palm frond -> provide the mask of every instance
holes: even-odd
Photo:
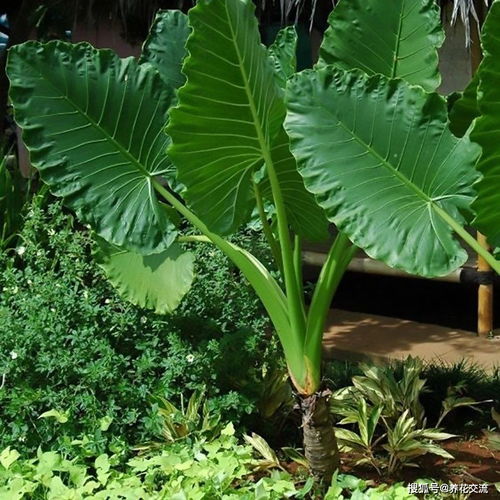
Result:
[[[127,37],[139,39],[145,35],[155,14],[158,9],[180,9],[185,11],[194,5],[195,0],[73,0],[69,2],[65,0],[49,0],[48,4],[63,6],[64,3],[68,11],[74,12],[77,18],[89,21],[114,19],[120,22]],[[297,23],[300,19],[309,19],[309,28],[324,26],[327,14],[335,7],[339,0],[254,0],[258,7],[258,12],[263,20],[265,13],[274,12],[273,19],[279,16],[282,24]],[[490,4],[489,0],[436,0],[443,6],[449,4],[453,5],[450,22],[453,26],[459,20],[465,27],[465,45],[470,47],[471,39],[471,20],[479,25],[481,17],[478,10],[483,2],[486,7]]]
[[[475,21],[479,29],[481,23],[475,4],[474,0],[453,0],[453,9],[451,19],[451,24],[453,25],[460,19],[465,29],[465,43],[468,48],[471,43],[471,35],[470,24],[471,18]],[[488,7],[489,2],[488,0],[484,0],[485,7]]]
[[[75,14],[75,20],[83,20],[87,22],[105,21],[114,20],[119,22],[122,27],[125,37],[135,41],[144,39],[148,32],[152,21],[157,11],[161,9],[179,9],[185,11],[194,5],[195,0],[72,0],[72,10]],[[55,0],[61,3],[70,3],[63,0]]]
[[[317,11],[318,4],[327,4],[331,5],[330,11],[337,4],[339,0],[261,0],[261,11],[265,11],[275,5],[279,3],[279,6],[281,18],[281,24],[284,25],[292,22],[297,23],[299,18],[305,11],[309,11],[309,19],[310,29],[312,29]]]

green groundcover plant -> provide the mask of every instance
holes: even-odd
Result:
[[[194,279],[192,253],[184,251],[180,243],[188,241],[217,246],[241,271],[261,300],[275,328],[302,411],[305,452],[314,474],[328,480],[340,461],[321,380],[321,342],[327,310],[341,278],[357,247],[391,266],[424,276],[444,275],[462,265],[468,257],[457,236],[479,253],[498,273],[500,263],[464,229],[469,222],[486,234],[492,246],[498,246],[500,221],[497,152],[499,45],[494,33],[500,21],[500,2],[494,1],[482,35],[485,58],[478,75],[477,117],[463,137],[451,133],[445,100],[434,92],[440,81],[436,53],[443,40],[435,1],[343,0],[332,13],[316,68],[295,74],[295,35],[292,28],[282,31],[269,50],[261,44],[253,3],[248,0],[200,0],[186,18],[178,12],[159,15],[139,61],[82,44],[28,42],[10,50],[8,65],[12,103],[33,163],[50,189],[92,227],[102,248],[97,258],[123,297],[164,314],[174,311]],[[301,271],[301,240],[325,240],[329,221],[340,230],[324,264],[308,309],[305,305]],[[256,212],[260,214],[262,228],[281,274],[278,279],[253,255],[228,239]],[[185,235],[181,226],[188,223],[196,234]]]
[[[320,491],[309,478],[300,471],[293,476],[278,463],[270,465],[267,459],[248,444],[242,444],[235,436],[235,430],[233,424],[227,424],[215,438],[177,442],[154,452],[125,459],[123,454],[110,452],[83,458],[82,454],[74,456],[53,451],[48,452],[38,451],[35,457],[27,459],[9,446],[0,453],[0,496],[6,500],[36,499],[60,500],[81,498],[147,500],[159,499],[184,500],[222,499],[279,500],[285,498],[339,500],[351,498],[361,500],[417,500],[416,496],[408,492],[408,488],[403,483],[375,485],[371,482],[349,475],[336,473],[324,491]],[[437,494],[431,498],[446,498],[446,495]]]
[[[73,439],[98,429],[94,441],[99,450],[111,440],[130,446],[149,439],[162,428],[157,414],[163,397],[180,405],[180,395],[204,389],[211,411],[218,413],[222,419],[230,418],[250,425],[261,403],[269,399],[261,393],[265,379],[262,369],[275,364],[280,352],[270,336],[270,324],[252,290],[222,253],[208,246],[195,247],[197,280],[174,315],[161,316],[122,301],[92,257],[94,244],[89,230],[77,226],[73,216],[61,211],[61,203],[51,203],[45,208],[38,197],[26,210],[26,217],[17,248],[0,253],[0,419],[3,424],[0,430],[0,447],[12,446],[23,452],[32,452],[38,447],[63,446],[62,437]],[[265,244],[252,231],[235,236],[234,240],[268,260]],[[67,422],[55,424],[54,420],[37,418],[51,408],[67,414]],[[103,415],[113,418],[109,430],[103,434],[98,427]]]

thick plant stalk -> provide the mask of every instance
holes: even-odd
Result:
[[[301,396],[300,401],[300,407],[302,415],[302,422],[304,446],[305,455],[309,463],[310,470],[314,477],[325,483],[329,483],[334,473],[340,467],[340,457],[338,447],[333,428],[333,423],[328,406],[329,391],[321,391],[309,396]]]

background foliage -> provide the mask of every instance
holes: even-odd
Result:
[[[139,309],[120,300],[91,258],[93,244],[89,230],[76,227],[72,215],[64,214],[58,202],[43,208],[34,203],[29,211],[17,249],[4,252],[0,257],[0,375],[4,381],[0,391],[1,447],[15,443],[16,448],[33,450],[40,444],[46,446],[54,441],[57,433],[74,437],[83,433],[93,433],[104,415],[114,418],[105,439],[121,438],[132,444],[151,438],[158,423],[151,405],[157,395],[178,401],[178,396],[206,386],[210,406],[227,418],[239,419],[255,411],[259,388],[248,382],[261,379],[262,367],[279,357],[275,343],[269,341],[270,329],[269,323],[252,291],[221,253],[209,246],[196,246],[197,278],[191,291],[173,316],[159,316]],[[237,237],[238,244],[249,247],[266,260],[262,243],[249,232]],[[37,420],[40,414],[51,409],[67,412],[70,418],[61,428],[51,419]]]

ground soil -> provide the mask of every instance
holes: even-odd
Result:
[[[456,458],[452,461],[428,455],[418,462],[419,468],[404,468],[394,477],[379,477],[376,472],[371,469],[354,465],[357,457],[344,453],[342,463],[344,473],[351,473],[359,477],[371,480],[377,483],[385,483],[389,484],[399,481],[409,483],[419,478],[433,478],[447,483],[464,484],[496,483],[500,482],[500,451],[493,451],[488,448],[485,438],[469,440],[451,440],[440,445]],[[478,494],[468,497],[471,499],[500,498],[500,494],[491,484],[488,494]]]

